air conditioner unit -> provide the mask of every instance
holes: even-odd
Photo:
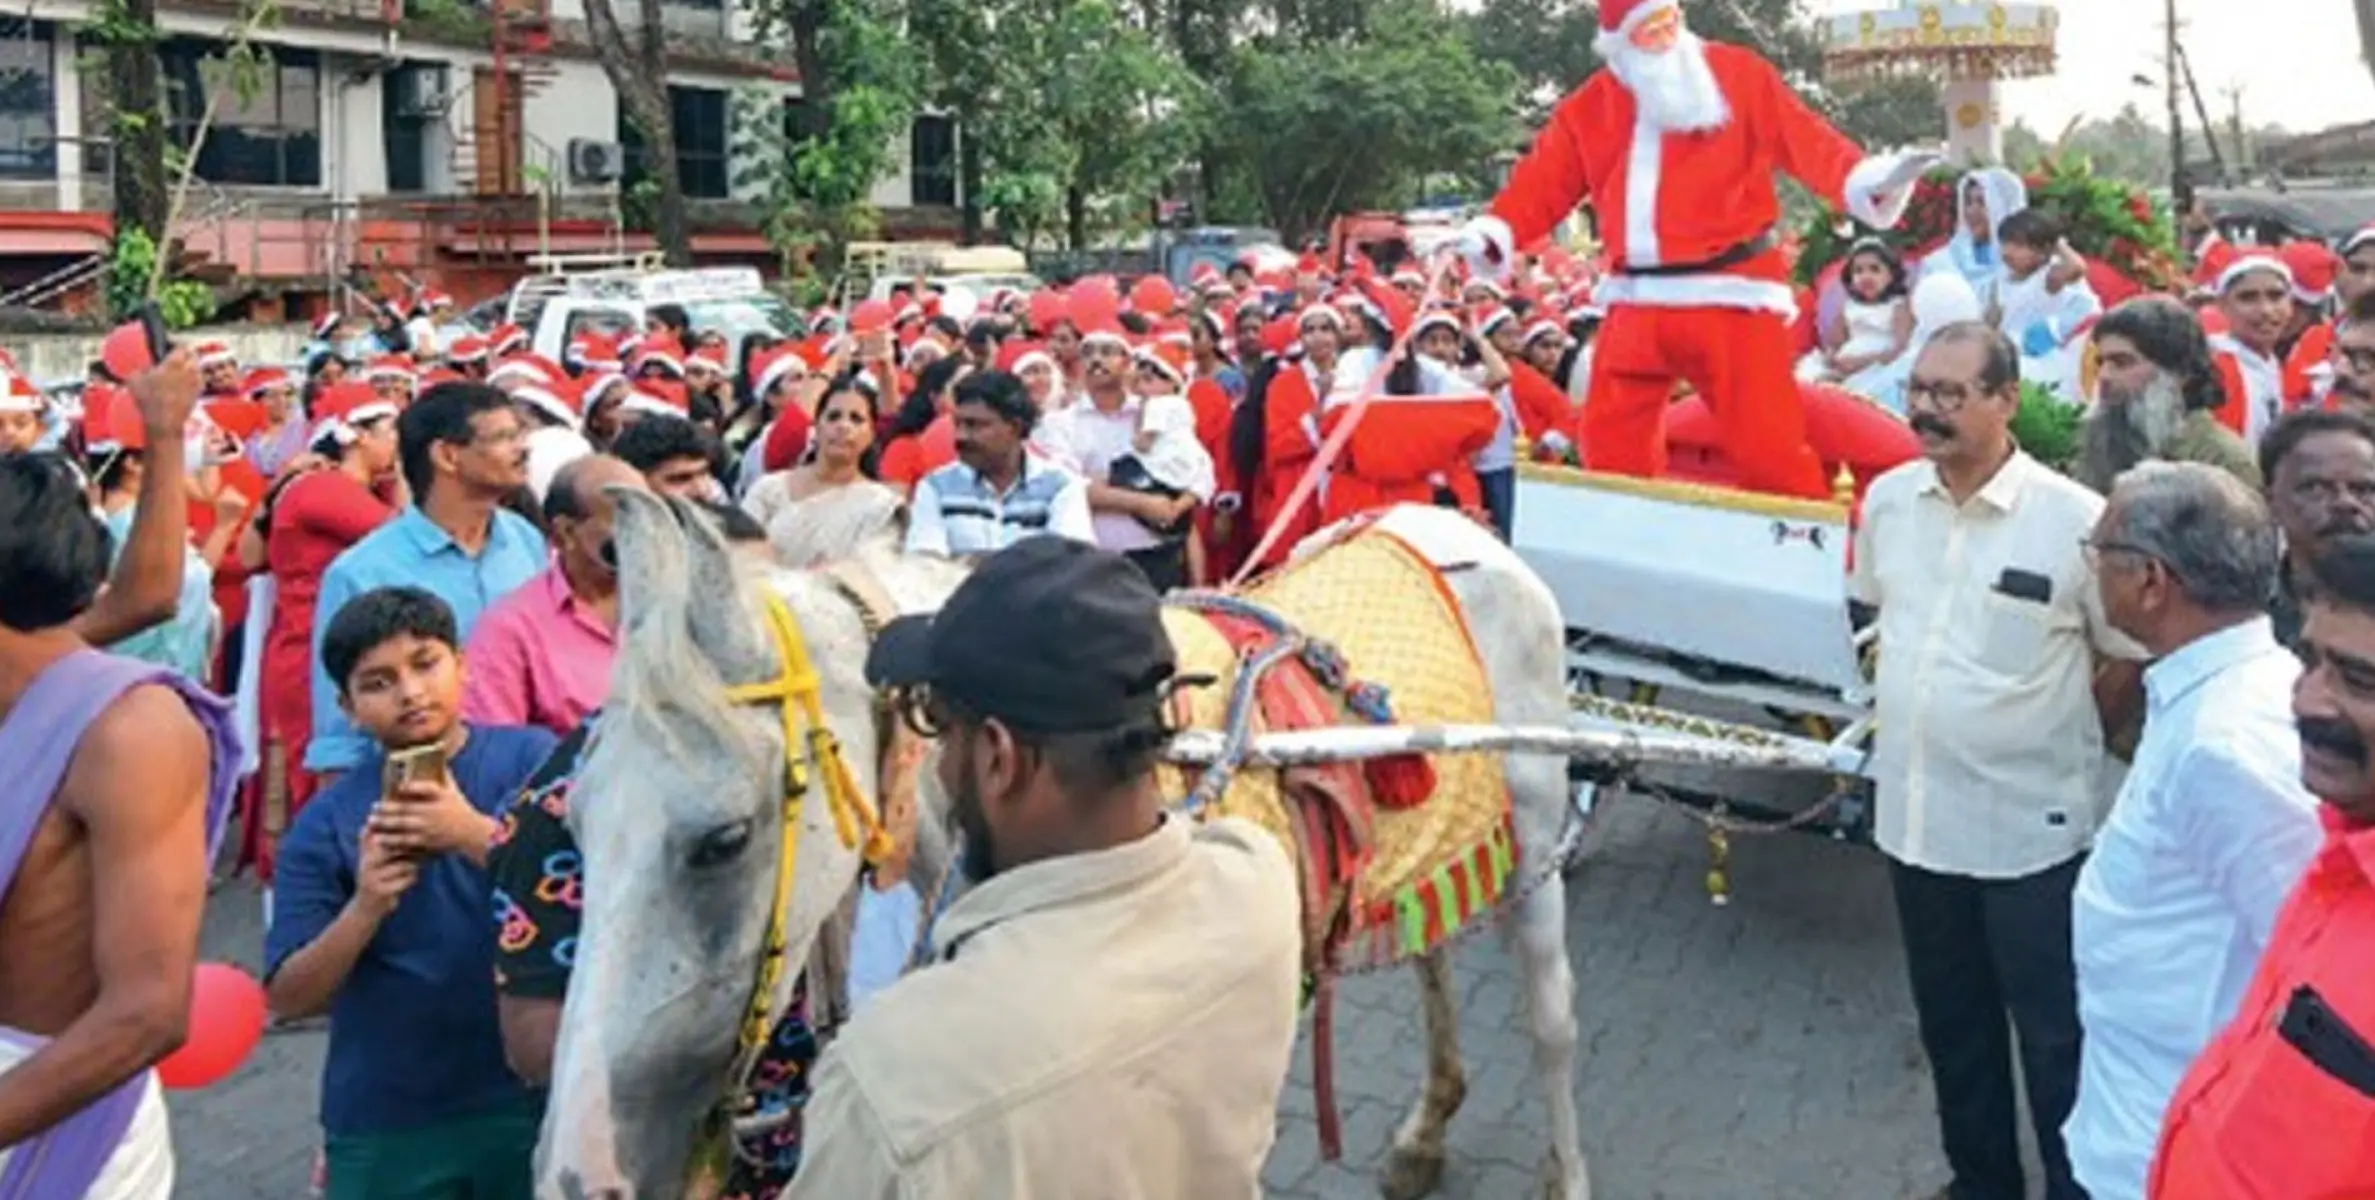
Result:
[[[616,142],[576,137],[567,143],[567,163],[570,182],[580,184],[606,184],[618,182],[624,171],[623,148]]]
[[[434,118],[444,113],[450,101],[446,68],[441,64],[412,64],[389,76],[392,103],[398,116],[414,118]]]

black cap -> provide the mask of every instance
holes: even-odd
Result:
[[[936,695],[979,717],[991,717],[1026,733],[1077,733],[1123,728],[1153,716],[1161,709],[1163,686],[1176,672],[1176,655],[1161,622],[1159,595],[1140,570],[1124,558],[1068,538],[1042,535],[1017,543],[984,560],[935,615],[906,616],[886,624],[867,657],[866,676],[874,687],[929,686]]]

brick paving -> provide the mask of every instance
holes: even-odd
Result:
[[[1946,1175],[1935,1145],[1933,1107],[1914,1032],[1883,870],[1873,853],[1804,836],[1734,840],[1732,904],[1716,908],[1705,899],[1703,840],[1691,820],[1629,797],[1608,810],[1605,842],[1569,893],[1569,931],[1578,976],[1583,1134],[1598,1200],[1900,1200],[1941,1186]],[[1346,1152],[1342,1164],[1319,1163],[1306,1051],[1299,1049],[1265,1183],[1280,1200],[1374,1197],[1374,1171],[1418,1087],[1424,1056],[1413,977],[1397,972],[1353,980],[1340,992],[1337,1063]],[[1461,1031],[1470,1091],[1452,1126],[1441,1196],[1493,1200],[1532,1197],[1546,1135],[1531,1076],[1517,966],[1496,937],[1473,937],[1458,950]],[[213,1089],[173,1101],[183,1200],[288,1200],[305,1195],[322,1033],[303,1031],[270,1035],[241,1072]],[[215,896],[206,920],[206,955],[256,965],[261,917],[253,888],[233,883]]]

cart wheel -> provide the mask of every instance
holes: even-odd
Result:
[[[1621,791],[1590,781],[1576,783],[1572,796],[1572,808],[1560,843],[1558,863],[1562,876],[1572,881],[1606,844],[1609,826],[1607,811]]]

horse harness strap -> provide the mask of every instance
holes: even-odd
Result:
[[[862,793],[823,714],[821,683],[794,615],[781,597],[767,595],[762,616],[781,663],[779,677],[762,683],[730,686],[726,698],[738,704],[775,704],[779,709],[786,746],[778,861],[759,971],[739,1034],[733,1081],[741,1088],[773,1031],[772,999],[788,968],[788,921],[811,762],[824,773],[825,799],[842,845],[859,850],[865,861],[874,862],[888,853],[888,839],[874,811]]]

